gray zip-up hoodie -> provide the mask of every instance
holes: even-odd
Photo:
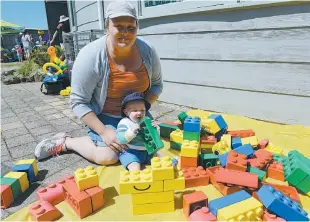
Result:
[[[70,103],[73,110],[77,117],[81,118],[89,112],[94,111],[97,115],[102,112],[107,96],[108,83],[110,70],[107,53],[106,42],[107,37],[106,35],[82,48],[77,57],[72,70]],[[150,44],[138,37],[137,36],[136,43],[139,50],[148,73],[150,84],[149,90],[151,93],[159,96],[161,94],[163,87],[162,74],[161,69],[160,60],[154,48]]]

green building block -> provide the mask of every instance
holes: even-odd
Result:
[[[266,172],[254,167],[250,166],[249,166],[247,170],[248,172],[253,173],[257,175],[260,181],[264,181],[264,180],[266,177]]]
[[[297,185],[296,184],[296,188],[306,194],[310,191],[310,175],[309,175],[304,179]]]
[[[191,132],[183,131],[183,140],[194,140],[200,142],[200,132]]]
[[[170,138],[170,133],[177,129],[179,129],[179,127],[177,126],[167,124],[163,123],[161,123],[159,124],[160,130],[160,136],[164,138]]]
[[[170,148],[173,149],[180,151],[181,149],[182,144],[181,143],[173,142],[175,141],[170,141]]]
[[[2,177],[0,180],[1,185],[7,185],[11,187],[13,195],[14,200],[17,199],[22,192],[21,190],[21,186],[18,178],[12,178]]]
[[[142,137],[144,141],[144,144],[149,155],[150,154],[151,155],[155,153],[160,149],[164,147],[164,143],[162,141],[158,132],[156,128],[152,126],[152,120],[148,117],[146,117],[142,122],[140,125],[140,129],[139,133]]]
[[[219,162],[218,156],[214,154],[199,154],[199,166],[205,167],[204,168],[204,169],[218,165],[218,160]]]
[[[178,118],[181,122],[183,127],[184,122],[188,115],[187,116],[186,112],[183,112],[178,115]]]

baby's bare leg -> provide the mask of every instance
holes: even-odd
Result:
[[[134,162],[130,163],[127,167],[127,169],[130,171],[136,170],[140,170],[141,167],[140,163],[137,162]]]

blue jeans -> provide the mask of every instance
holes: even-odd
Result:
[[[146,150],[142,150],[126,149],[126,151],[119,153],[118,156],[121,163],[124,167],[126,169],[129,164],[133,162],[137,162],[141,164],[150,164],[150,161],[153,156],[154,155],[149,155]],[[119,122],[122,118],[118,118],[109,116],[102,114],[100,114],[97,116],[102,123],[107,127],[114,129],[116,129]],[[90,129],[86,124],[85,127],[87,130],[87,132],[93,142],[96,146],[107,146],[103,140],[102,140],[101,136],[97,134],[94,130]],[[147,113],[147,116],[152,117],[150,113]]]

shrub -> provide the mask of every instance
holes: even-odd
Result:
[[[23,62],[21,66],[16,72],[16,76],[23,78],[26,78],[32,76],[32,72],[35,70],[39,69],[39,66],[32,60],[28,60],[24,62]]]

